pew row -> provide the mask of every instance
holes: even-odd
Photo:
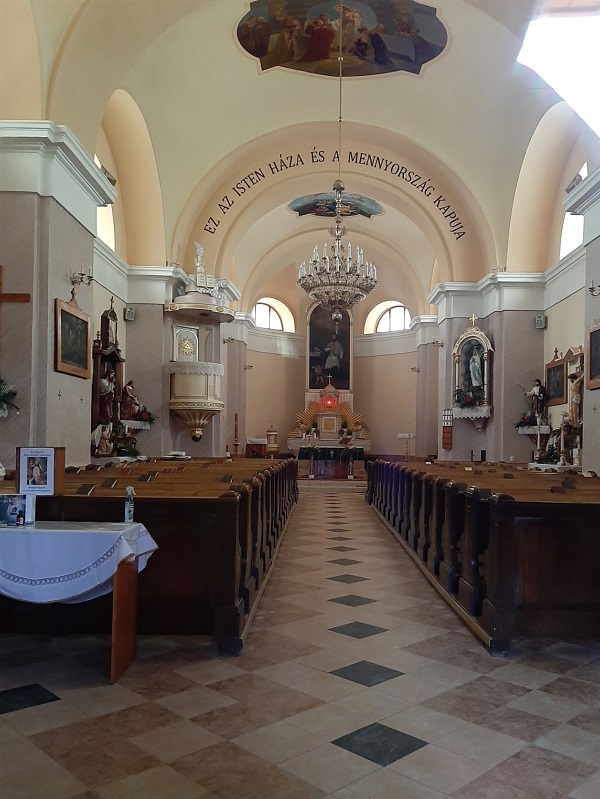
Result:
[[[159,547],[138,579],[137,630],[143,634],[211,635],[218,643],[220,653],[235,655],[241,651],[244,634],[268,578],[290,514],[297,501],[297,465],[294,459],[283,461],[187,462],[184,466],[153,459],[142,464],[110,465],[102,469],[67,470],[63,496],[37,498],[37,519],[48,521],[123,521],[126,486],[135,487],[135,520],[145,525]],[[5,632],[60,633],[107,632],[110,623],[106,597],[91,601],[83,608],[75,605],[31,606],[0,596],[2,628]],[[83,485],[87,490],[92,485],[91,493],[79,493]]]
[[[530,472],[503,464],[487,465],[476,468],[462,464],[403,464],[378,461],[368,464],[367,498],[423,572],[468,626],[494,652],[508,651],[515,638],[544,636],[600,639],[600,535],[597,523],[600,506],[600,481],[596,478]]]

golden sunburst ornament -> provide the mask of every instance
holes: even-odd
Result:
[[[189,356],[193,356],[195,353],[195,345],[193,340],[189,337],[185,337],[180,340],[178,345],[179,351],[182,355]]]

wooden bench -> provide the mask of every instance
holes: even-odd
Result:
[[[369,466],[367,496],[431,581],[478,635],[495,651],[507,650],[513,638],[524,635],[556,635],[589,636],[600,619],[600,570],[595,531],[591,526],[600,509],[600,481],[572,474],[533,473],[508,464],[419,464],[377,463]]]
[[[138,595],[138,632],[145,633],[213,635],[223,654],[237,654],[242,648],[244,631],[267,579],[287,521],[297,499],[296,461],[239,460],[234,462],[190,461],[179,463],[151,459],[144,464],[109,465],[98,470],[67,470],[64,496],[37,498],[37,519],[81,521],[123,521],[125,488],[131,485],[135,490],[135,519],[146,526],[159,547],[140,576]],[[28,614],[29,624],[54,631],[104,632],[106,608],[99,601],[97,607],[83,620],[72,605],[51,609],[44,621],[20,608],[12,614],[22,632]],[[82,484],[93,484],[92,494],[77,494]]]

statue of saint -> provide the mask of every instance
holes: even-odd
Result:
[[[583,372],[567,375],[571,385],[570,390],[570,414],[573,427],[578,427],[582,421],[582,397],[584,376]]]
[[[140,403],[135,393],[134,384],[132,380],[131,380],[124,386],[121,407],[121,418],[125,420],[135,419],[140,408]]]

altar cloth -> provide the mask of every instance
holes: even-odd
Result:
[[[0,593],[15,599],[33,603],[84,602],[110,592],[112,588],[112,579],[122,561],[136,561],[138,573],[146,566],[149,558],[158,546],[144,526],[138,523],[76,522],[40,522],[33,525],[15,528],[0,528]]]

